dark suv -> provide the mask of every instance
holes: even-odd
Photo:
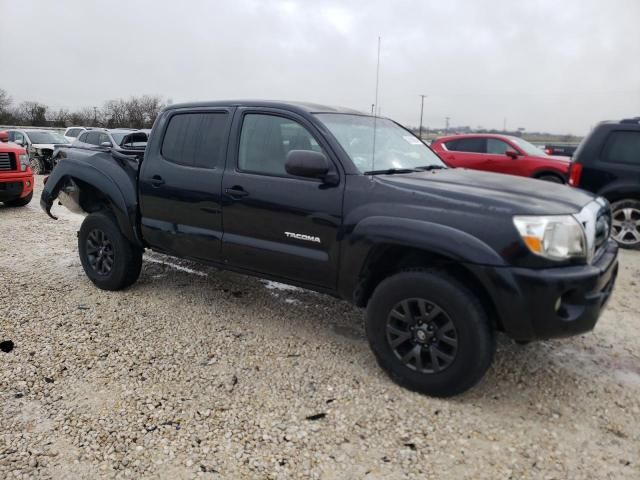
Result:
[[[570,170],[569,184],[598,194],[608,199],[612,206],[612,235],[622,248],[640,248],[640,116],[619,121],[609,121],[600,123],[583,141],[576,152]]]

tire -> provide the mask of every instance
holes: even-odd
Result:
[[[85,218],[81,226],[78,237],[78,248],[81,262],[87,276],[99,289],[114,291],[124,289],[135,283],[141,271],[143,250],[132,244],[124,236],[119,229],[115,220],[110,214],[101,212],[91,214]]]
[[[13,200],[5,201],[4,204],[10,207],[21,207],[25,206],[30,203],[33,197],[33,192],[30,192],[27,196]]]
[[[557,175],[553,174],[544,174],[537,177],[536,178],[540,180],[545,181],[551,182],[553,183],[564,184],[565,182],[562,178]]]
[[[437,397],[447,397],[462,393],[476,384],[484,375],[492,362],[496,347],[494,330],[480,301],[470,290],[446,273],[433,270],[416,270],[398,273],[382,281],[375,290],[368,304],[366,318],[366,329],[368,340],[379,365],[386,371],[394,382],[411,390]],[[405,325],[412,324],[414,329],[418,324],[418,316],[425,320],[418,328],[423,330],[422,337],[427,336],[426,341]],[[400,321],[401,313],[406,312],[407,308],[413,312]],[[411,356],[407,364],[400,359],[403,355]],[[430,325],[435,329],[430,333],[424,330]],[[436,350],[440,351],[433,354],[438,358],[433,360],[432,353]],[[447,361],[442,355],[449,356],[448,364],[444,365]],[[451,322],[453,330],[446,326]]]
[[[35,175],[43,174],[45,169],[43,161],[38,158],[32,157],[29,159],[29,163],[33,173]]]
[[[611,207],[612,213],[612,236],[621,248],[630,249],[640,249],[640,201],[633,199],[625,199],[612,203]]]

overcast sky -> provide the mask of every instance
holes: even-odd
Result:
[[[344,1],[304,0],[155,1],[117,0],[98,1],[0,0],[1,85],[16,101],[37,100],[58,108],[102,105],[107,99],[153,93],[175,101],[245,98],[304,100],[339,105],[369,111],[374,100],[377,42],[378,34],[382,37],[379,101],[382,114],[411,125],[419,123],[419,94],[426,93],[424,124],[436,127],[444,125],[444,116],[451,116],[451,124],[501,128],[505,117],[509,128],[583,134],[599,120],[640,114],[640,0],[532,0]]]

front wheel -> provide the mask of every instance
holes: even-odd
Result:
[[[87,276],[99,288],[105,290],[121,290],[133,284],[140,274],[142,262],[142,250],[131,243],[120,231],[115,221],[111,215],[99,212],[90,214],[83,220],[78,237],[78,248],[82,265]]]
[[[462,393],[476,384],[484,375],[492,361],[495,350],[495,332],[479,299],[462,284],[445,273],[431,270],[418,270],[398,273],[382,281],[375,290],[367,307],[366,330],[371,347],[379,364],[395,382],[409,389],[432,396],[447,397]]]
[[[35,157],[32,157],[29,159],[29,163],[32,170],[33,174],[37,175],[45,173],[45,169],[43,160],[40,159]]]
[[[612,235],[621,248],[636,249],[640,248],[640,201],[633,199],[625,199],[611,204],[612,214]]]

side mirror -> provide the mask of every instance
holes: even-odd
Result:
[[[505,151],[505,155],[514,160],[519,156],[518,152],[512,149],[508,149]]]
[[[112,147],[112,146],[111,142],[103,142],[99,145],[102,147],[106,147],[108,148]]]
[[[9,136],[7,132],[2,131],[1,133],[0,131],[0,142],[8,142]]]
[[[329,171],[330,165],[328,160],[324,154],[318,152],[306,150],[291,150],[287,155],[285,166],[286,172],[291,175],[309,178],[315,178],[324,179],[327,175]]]
[[[24,141],[21,139],[17,139],[12,143],[15,143],[22,146],[24,145]]]

